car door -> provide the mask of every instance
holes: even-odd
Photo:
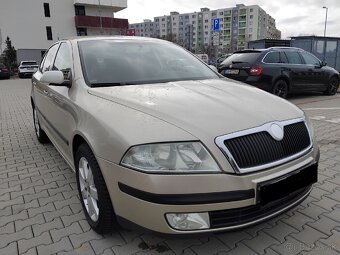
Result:
[[[297,51],[293,50],[285,50],[284,53],[285,54],[288,61],[288,62],[282,70],[289,78],[290,80],[290,86],[291,91],[301,90],[306,78],[307,74],[307,69],[305,65],[304,66],[303,61],[301,57]]]
[[[59,46],[59,43],[52,45],[46,53],[40,66],[39,69],[32,77],[33,92],[34,104],[37,111],[40,124],[42,128],[53,141],[51,129],[49,123],[50,118],[48,109],[50,104],[51,104],[50,100],[48,96],[48,85],[40,82],[42,76],[44,72],[50,70],[50,69]]]
[[[303,51],[299,52],[303,58],[308,71],[307,72],[306,83],[302,85],[304,86],[305,90],[325,90],[326,88],[327,73],[326,73],[325,69],[322,68],[321,61],[314,56],[307,52]]]
[[[76,116],[75,109],[70,98],[73,91],[71,85],[73,64],[71,46],[66,42],[61,42],[53,62],[50,66],[50,70],[61,71],[64,73],[65,85],[51,85],[53,84],[43,85],[47,99],[43,110],[49,130],[53,135],[53,141],[55,145],[64,158],[71,163],[73,162],[72,157],[70,142],[74,128],[75,130]]]

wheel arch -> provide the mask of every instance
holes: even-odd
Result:
[[[288,91],[292,90],[291,89],[291,84],[290,80],[287,76],[281,75],[277,77],[276,77],[273,82],[272,86],[274,86],[277,81],[282,80],[283,80],[287,83],[288,87]]]

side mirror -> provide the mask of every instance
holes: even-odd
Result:
[[[40,80],[40,81],[44,83],[48,83],[52,85],[63,85],[64,81],[64,76],[62,72],[60,71],[48,71],[44,72]]]
[[[323,60],[320,64],[321,67],[326,66],[328,64],[324,61]]]
[[[218,72],[218,68],[217,70],[216,66],[212,65],[209,65],[210,69],[211,69],[216,72]]]

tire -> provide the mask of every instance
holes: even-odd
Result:
[[[332,76],[328,83],[327,90],[323,93],[326,95],[335,95],[337,92],[339,88],[339,80],[338,78],[334,76],[333,78]]]
[[[75,161],[77,185],[80,199],[87,221],[94,231],[100,234],[109,233],[114,229],[118,228],[118,225],[111,201],[109,193],[104,179],[97,161],[91,150],[87,144],[84,143],[79,146],[75,156]]]
[[[289,91],[289,87],[286,81],[284,80],[279,80],[277,81],[276,81],[273,87],[272,92],[273,94],[278,96],[282,98],[287,98],[288,93]]]
[[[40,123],[38,117],[37,111],[35,107],[33,107],[33,119],[34,127],[37,138],[40,143],[44,144],[49,142],[49,139],[46,134],[41,128]]]

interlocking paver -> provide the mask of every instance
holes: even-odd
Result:
[[[38,253],[41,254],[47,255],[54,254],[59,252],[68,251],[72,251],[73,249],[72,245],[68,237],[65,237],[60,240],[60,241],[52,243],[53,244],[47,245],[41,245],[37,247]]]
[[[191,248],[195,253],[199,255],[202,254],[202,255],[207,254],[216,254],[229,251],[231,249],[223,243],[218,239],[215,237],[210,237],[208,241],[201,245],[197,246],[192,246]]]
[[[17,244],[14,242],[5,247],[0,249],[0,254],[9,255],[17,255],[18,253]]]
[[[40,207],[39,206],[38,200],[33,200],[31,201],[26,203],[18,204],[12,206],[13,212],[13,214],[16,214],[28,209]]]
[[[316,221],[315,220],[307,216],[296,211],[293,216],[290,217],[282,220],[282,221],[299,230],[302,230],[304,225],[307,223],[312,222]]]
[[[38,214],[38,215],[29,218],[25,220],[19,220],[15,221],[15,225],[16,231],[20,230],[28,226],[31,226],[37,224],[43,224],[45,222],[44,218],[42,214]]]
[[[105,238],[95,240],[91,240],[90,242],[91,246],[95,252],[96,254],[100,254],[104,252],[104,250],[105,250],[114,246],[120,245],[124,245],[125,243],[121,236],[117,233],[113,233],[115,234],[105,236]]]
[[[61,229],[54,229],[50,231],[50,233],[54,242],[58,241],[62,238],[66,236],[68,236],[72,234],[79,234],[83,233],[81,228],[79,224],[76,222],[69,226]]]
[[[56,218],[67,215],[71,215],[72,213],[71,209],[67,206],[68,207],[63,207],[62,209],[44,213],[44,215],[46,222],[48,222]]]
[[[320,241],[325,244],[332,249],[335,250],[340,253],[340,232],[338,231],[332,231],[332,235],[326,239],[321,239]]]
[[[7,234],[14,233],[15,231],[15,229],[14,222],[11,222],[9,223],[4,226],[0,227],[0,232],[1,236],[3,234]]]
[[[56,229],[62,229],[64,226],[60,218],[57,218],[52,221],[46,223],[33,225],[32,228],[34,235],[37,236],[41,235],[41,233],[42,233],[49,230]]]
[[[28,218],[28,215],[26,211],[23,211],[19,213],[14,215],[3,217],[0,218],[0,227],[5,225],[10,222],[13,222],[17,220],[23,220]]]
[[[39,245],[45,244],[46,245],[52,243],[52,240],[48,232],[46,232],[41,235],[30,239],[26,239],[20,240],[18,242],[19,252],[22,253],[26,252],[27,251],[32,248],[36,247]]]
[[[185,250],[195,246],[199,247],[203,243],[198,239],[182,239],[181,242],[177,242],[179,241],[175,239],[171,240],[171,239],[165,241],[168,247],[170,247],[176,254],[180,254],[184,253]]]
[[[264,229],[263,231],[280,242],[282,243],[288,235],[298,232],[298,230],[283,222],[279,222],[277,225],[270,229]]]
[[[41,214],[47,212],[51,212],[55,211],[55,207],[54,207],[53,203],[48,203],[50,204],[47,204],[43,206],[41,206],[37,208],[32,208],[27,210],[30,217],[32,217],[38,214]]]
[[[90,230],[90,231],[75,235],[70,235],[70,239],[74,247],[76,248],[80,247],[83,243],[93,240],[98,239],[102,239],[103,237],[103,236],[98,234],[92,230]]]
[[[242,243],[238,243],[236,247],[236,248],[233,249],[227,252],[223,252],[219,254],[224,255],[224,254],[228,255],[238,255],[242,254],[253,255],[259,255],[254,251],[252,250],[248,247]]]
[[[264,254],[265,249],[274,244],[279,244],[279,242],[269,235],[264,232],[261,231],[256,237],[243,243],[256,252],[260,254]]]
[[[90,244],[89,243],[85,243],[81,246],[80,247],[68,252],[61,252],[57,254],[59,255],[95,255],[100,253],[95,253],[92,248]],[[113,252],[112,254],[114,255]]]
[[[293,233],[291,236],[303,243],[312,246],[319,239],[327,237],[325,234],[307,225],[302,228],[304,228],[301,232],[297,233]]]
[[[32,231],[30,227],[26,227],[26,228],[20,231],[16,231],[15,233],[8,234],[4,234],[0,235],[0,248],[2,248],[13,242],[23,239],[28,239],[33,237],[33,235]]]

